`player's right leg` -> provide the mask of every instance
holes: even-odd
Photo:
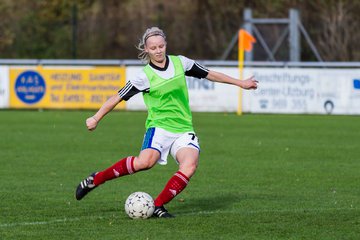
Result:
[[[149,169],[155,165],[157,161],[160,157],[160,153],[156,150],[149,148],[141,151],[138,157],[129,156],[120,160],[116,163],[110,167],[104,170],[90,175],[82,181],[81,181],[76,190],[75,195],[77,200],[80,200],[90,192],[98,186],[110,180],[123,176],[132,174],[139,171]]]

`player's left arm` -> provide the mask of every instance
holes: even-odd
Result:
[[[244,89],[257,89],[257,86],[258,82],[253,76],[247,79],[241,80],[234,78],[220,72],[213,71],[206,68],[193,60],[183,56],[179,56],[183,64],[183,66],[185,70],[185,75],[197,78],[205,78],[211,81],[230,84],[240,87]]]
[[[214,70],[209,70],[207,75],[206,78],[207,79],[211,81],[230,84],[240,87],[244,89],[249,89],[247,90],[253,89],[257,89],[258,83],[258,82],[253,75],[249,78],[242,80],[237,79],[220,72],[212,71]]]

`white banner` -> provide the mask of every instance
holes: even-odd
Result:
[[[334,114],[360,114],[360,70],[350,69],[292,69],[268,68],[247,68],[245,72],[248,75],[254,75],[259,82],[259,88],[255,91],[244,91],[243,106],[244,112],[261,113],[297,113]]]
[[[7,66],[0,66],[0,108],[8,108],[9,106],[9,67]]]
[[[325,69],[303,68],[246,68],[244,71],[244,79],[253,75],[259,82],[259,87],[257,91],[249,90],[251,91],[244,90],[242,100],[243,112],[259,113],[310,114],[360,114],[360,70],[356,69]],[[193,111],[220,112],[236,112],[239,100],[239,89],[231,85],[216,83],[203,79],[190,78],[187,78],[191,108]],[[131,98],[127,103],[127,109],[132,110],[146,110],[141,93]],[[239,74],[238,68],[225,68],[209,67],[210,69],[224,73],[233,77],[238,78]],[[143,68],[139,67],[128,67],[126,75],[128,80],[135,76]]]

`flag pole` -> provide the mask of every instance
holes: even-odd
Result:
[[[240,81],[243,80],[243,76],[244,58],[244,38],[243,31],[244,30],[240,29],[238,35],[238,61],[239,77]],[[237,115],[242,115],[242,98],[243,92],[242,88],[239,88],[238,100],[238,104]]]

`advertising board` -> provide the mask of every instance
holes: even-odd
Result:
[[[97,109],[111,96],[115,94],[124,85],[126,77],[125,74],[125,67],[82,67],[76,68],[56,67],[38,67],[34,68],[20,67],[12,67],[10,70],[10,108],[40,108],[63,109]],[[125,109],[125,101],[118,105],[118,109]]]

